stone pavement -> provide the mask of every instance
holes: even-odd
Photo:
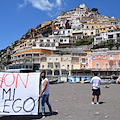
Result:
[[[43,119],[46,120],[79,120],[77,119],[84,120],[119,120],[120,118],[120,92],[119,94],[120,89],[120,85],[118,84],[111,84],[106,86],[110,86],[109,87],[105,87],[106,85],[101,85],[101,90],[100,103],[99,105],[95,104],[96,105],[91,105],[91,97],[92,93],[91,88],[91,84],[84,84],[76,83],[72,84],[68,83],[64,83],[60,84],[51,84],[50,87],[50,93],[51,91],[50,97],[50,101],[54,114],[51,116],[48,115],[49,110],[48,109],[46,104],[46,110],[47,116]],[[0,118],[2,120],[41,120],[41,114],[40,112],[39,116],[5,116]]]

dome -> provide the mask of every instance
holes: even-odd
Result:
[[[78,7],[82,8],[86,8],[85,4],[80,4],[80,6]]]

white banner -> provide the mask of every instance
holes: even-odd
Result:
[[[0,73],[0,115],[37,115],[38,113],[38,105],[39,87],[39,81],[40,73]]]

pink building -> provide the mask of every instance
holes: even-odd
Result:
[[[98,71],[100,75],[110,75],[114,74],[118,75],[120,70],[120,51],[108,51],[104,52],[92,52],[88,54],[88,68],[91,69],[93,70],[91,71]]]

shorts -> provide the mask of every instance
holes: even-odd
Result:
[[[96,89],[92,89],[93,93],[91,94],[95,96],[95,95],[99,96],[97,95],[101,95],[100,88]]]

